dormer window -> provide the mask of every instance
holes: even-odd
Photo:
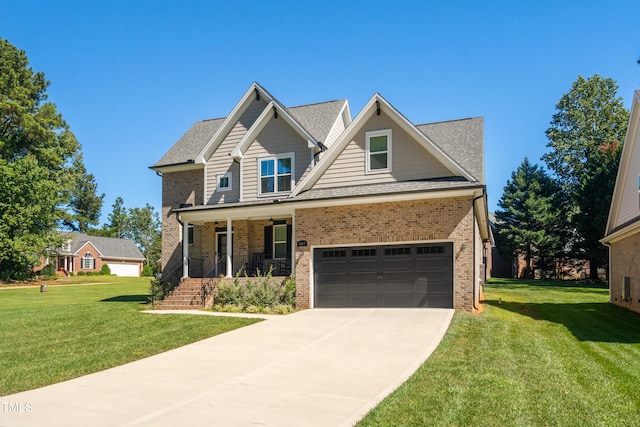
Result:
[[[258,159],[258,165],[260,177],[259,195],[265,195],[286,192],[290,192],[292,188],[293,177],[294,153],[287,153],[271,157]]]
[[[391,161],[392,133],[391,129],[366,132],[366,173],[374,173],[391,172]]]
[[[62,245],[62,251],[65,252],[70,252],[71,250],[71,240],[66,240]]]

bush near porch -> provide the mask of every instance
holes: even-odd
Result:
[[[289,277],[284,282],[280,282],[272,276],[271,270],[265,275],[259,274],[254,278],[236,276],[233,280],[224,280],[218,284],[214,297],[213,311],[259,313],[268,314],[272,313],[283,314],[295,311],[295,278]]]

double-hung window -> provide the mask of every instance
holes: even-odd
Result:
[[[291,191],[294,177],[293,173],[294,157],[293,152],[272,157],[259,159],[259,167],[260,181],[259,194],[264,195]]]
[[[82,261],[82,269],[88,269],[92,270],[95,269],[95,260],[91,253],[87,253],[83,256]]]
[[[392,134],[390,129],[366,132],[366,172],[370,173],[391,172]]]
[[[273,225],[273,257],[277,259],[278,258],[286,258],[287,252],[287,228],[286,224],[281,225]]]

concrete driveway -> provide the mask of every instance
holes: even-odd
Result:
[[[31,391],[0,397],[0,426],[206,426],[343,426],[353,425],[386,396],[408,378],[427,358],[437,346],[448,327],[454,311],[445,309],[312,309],[268,320],[135,362],[87,376]]]

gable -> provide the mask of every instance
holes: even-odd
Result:
[[[239,201],[240,197],[239,181],[240,183],[239,167],[230,155],[234,149],[246,134],[266,107],[268,103],[263,99],[257,99],[253,98],[229,132],[220,143],[216,150],[211,154],[207,161],[205,169],[205,199],[208,204],[214,204],[222,201],[229,202]],[[221,174],[230,174],[232,187],[230,191],[217,191],[217,179]]]
[[[312,188],[316,189],[340,186],[346,186],[428,179],[455,176],[450,171],[384,112],[379,115],[373,115],[368,119]],[[366,168],[366,133],[372,131],[381,131],[384,130],[391,130],[391,171],[383,173],[367,173]]]
[[[640,99],[640,91],[636,91],[634,95],[634,99],[633,103],[617,176],[612,201],[607,227],[607,234],[613,233],[616,229],[627,225],[632,222],[640,220]]]
[[[285,121],[279,118],[268,121],[262,130],[248,146],[242,158],[242,201],[248,201],[258,199],[259,176],[258,163],[260,159],[288,153],[292,154],[294,163],[293,170],[293,186],[302,179],[311,167],[312,153],[304,139]]]

